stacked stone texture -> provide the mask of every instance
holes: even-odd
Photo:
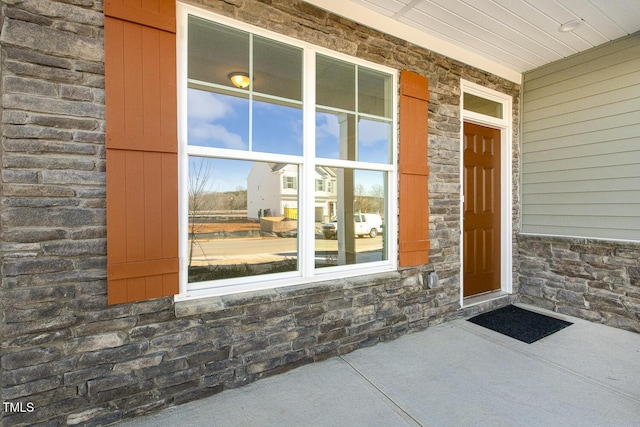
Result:
[[[631,331],[640,332],[640,244],[634,243],[612,242],[572,238],[519,236],[520,256],[520,289],[522,302],[530,303],[559,312]]]
[[[1,61],[2,81],[2,173],[1,206],[2,233],[0,302],[2,310],[0,359],[2,402],[33,403],[34,412],[2,412],[2,425],[102,425],[208,395],[312,362],[344,353],[512,300],[508,299],[459,311],[460,279],[460,178],[459,173],[460,77],[518,97],[518,86],[392,37],[377,32],[298,1],[190,1],[214,12],[390,67],[418,72],[430,78],[429,139],[430,203],[431,264],[387,274],[177,303],[170,298],[107,306],[106,288],[103,13],[100,0],[3,0],[2,7]],[[517,101],[514,105],[514,184],[518,181]],[[426,287],[426,273],[436,270],[440,282],[434,290]],[[514,200],[514,216],[519,208]]]

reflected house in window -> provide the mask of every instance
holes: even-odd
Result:
[[[336,215],[336,203],[337,181],[337,172],[335,168],[323,167],[319,166],[315,168],[315,222],[322,222],[327,221]]]
[[[297,219],[298,205],[298,166],[293,164],[255,162],[247,178],[247,217],[254,219],[264,216],[285,217],[292,219]],[[337,175],[334,168],[316,166],[315,171],[315,222],[325,221],[336,214],[336,193]]]

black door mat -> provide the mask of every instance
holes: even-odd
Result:
[[[468,321],[511,337],[529,344],[539,340],[556,332],[572,324],[572,323],[523,309],[512,305],[511,305],[472,317]]]

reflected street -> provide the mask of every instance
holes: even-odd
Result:
[[[258,263],[284,260],[288,258],[295,258],[297,253],[297,238],[258,237],[254,238],[212,239],[198,239],[194,249],[192,265],[223,264]],[[380,259],[382,250],[382,237],[378,236],[374,238],[362,238],[356,239],[356,252],[377,252]],[[319,237],[315,242],[316,252],[337,255],[338,245],[337,240],[327,240]],[[251,247],[250,253],[246,250]]]

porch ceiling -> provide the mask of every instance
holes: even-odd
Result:
[[[506,70],[497,74],[522,73],[635,32],[640,31],[640,0],[338,0],[310,0],[309,2],[362,23],[389,32],[392,27],[397,36],[412,34],[413,42],[423,39],[423,46],[435,45],[438,52],[460,60],[470,57],[480,56],[502,67]],[[574,20],[580,22],[573,32],[559,32],[560,25]],[[473,61],[465,60],[473,66]]]

